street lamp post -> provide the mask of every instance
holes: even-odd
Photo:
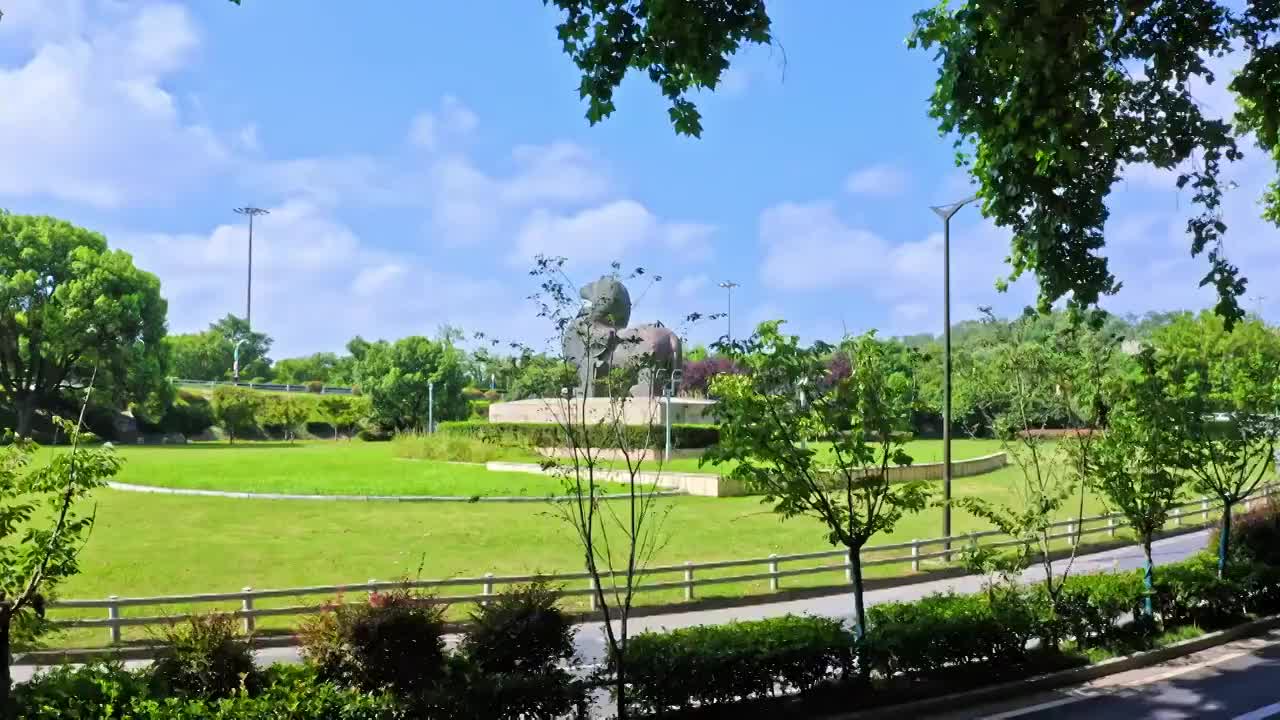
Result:
[[[670,373],[669,380],[664,389],[665,401],[664,423],[665,427],[665,440],[664,463],[670,462],[672,451],[672,398],[676,394],[678,386],[682,379],[683,369],[673,369]]]
[[[949,230],[951,218],[964,206],[978,199],[976,195],[957,202],[931,208],[944,222],[943,268],[944,322],[943,345],[943,497],[943,537],[949,538],[951,534],[952,463],[951,454],[951,436],[952,414],[950,289],[950,243]],[[950,561],[951,544],[948,539],[944,545],[944,559]]]
[[[429,397],[428,420],[428,433],[433,435],[435,431],[434,418],[434,383],[429,381],[428,385]]]
[[[240,347],[248,341],[245,339],[240,339],[235,344],[233,350],[233,384],[238,385],[239,381],[239,355]]]
[[[268,210],[251,206],[237,208],[233,211],[242,215],[246,215],[249,219],[248,246],[247,282],[246,291],[246,325],[251,329],[252,268],[253,246],[253,220],[255,216],[269,214]]]
[[[718,284],[720,288],[726,289],[727,293],[727,336],[728,342],[731,346],[733,341],[732,328],[732,292],[734,288],[739,287],[739,284],[733,281],[723,281]]]

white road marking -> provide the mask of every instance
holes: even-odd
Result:
[[[1012,710],[982,717],[982,720],[1005,720],[1059,707],[1089,699],[1097,695],[1091,693],[1072,696]]]
[[[1133,687],[1150,684],[1189,673],[1198,670],[1252,654],[1256,652],[1257,648],[1248,650],[1222,655],[1207,661],[1181,667],[1152,676],[1148,676],[1124,683],[1124,687]]]
[[[1280,714],[1280,703],[1274,703],[1241,715],[1236,716],[1231,720],[1261,720],[1275,716]]]

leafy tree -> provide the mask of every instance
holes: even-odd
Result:
[[[429,401],[432,396],[428,385],[434,384],[435,420],[464,419],[467,415],[467,402],[461,393],[466,384],[462,368],[462,353],[450,343],[412,335],[390,344],[382,343],[370,345],[356,368],[360,386],[370,399],[374,419],[382,425],[399,430],[421,430],[427,425]]]
[[[735,364],[734,360],[726,356],[718,355],[700,360],[685,360],[680,388],[682,393],[693,396],[706,396],[710,390],[712,379],[721,374],[734,374],[742,372],[742,368]]]
[[[122,462],[109,447],[85,448],[80,444],[93,438],[82,432],[83,410],[80,423],[54,419],[73,441],[69,452],[56,453],[44,467],[29,468],[36,445],[26,439],[10,437],[0,451],[0,660],[4,660],[0,683],[0,717],[10,717],[13,711],[9,694],[11,683],[9,663],[16,630],[38,631],[43,628],[44,602],[60,581],[78,574],[78,555],[94,522],[94,513],[83,514],[79,508],[92,490],[117,473]]]
[[[114,394],[144,401],[151,392],[162,391],[166,303],[161,297],[159,279],[136,268],[127,252],[109,250],[105,237],[52,217],[0,214],[0,393],[12,404],[17,416],[17,434],[24,437],[30,434],[36,408],[47,408],[63,390],[81,387],[96,369],[105,387]]]
[[[168,338],[173,373],[179,378],[195,380],[215,380],[228,379],[232,376],[236,342],[244,340],[239,353],[241,378],[267,377],[271,376],[271,360],[267,357],[273,340],[264,333],[252,331],[243,319],[230,314],[211,324],[208,330],[199,333],[175,335]]]
[[[258,419],[264,427],[270,428],[282,433],[285,439],[291,442],[296,436],[297,429],[307,421],[311,413],[312,403],[304,402],[301,398],[282,395],[270,396],[262,403]]]
[[[912,462],[902,443],[910,421],[912,394],[910,378],[891,369],[888,348],[869,334],[844,342],[841,349],[851,360],[850,372],[842,378],[831,379],[825,359],[834,348],[821,343],[802,348],[797,337],[781,334],[779,321],[762,323],[750,338],[734,346],[733,358],[747,370],[742,374],[720,374],[712,382],[712,391],[720,401],[713,407],[720,424],[720,443],[705,454],[710,463],[737,462],[729,474],[764,494],[764,501],[785,518],[812,515],[827,524],[829,542],[847,549],[854,591],[856,631],[860,638],[865,631],[861,550],[877,532],[890,532],[902,515],[923,509],[930,493],[926,482],[891,483],[887,469]],[[830,443],[831,451],[821,453],[807,446],[808,441]]]
[[[236,386],[219,386],[213,389],[211,404],[215,419],[228,435],[230,441],[233,445],[236,438],[253,432],[258,428],[259,416],[264,404],[263,396],[260,392]]]
[[[1198,491],[1216,496],[1223,504],[1219,573],[1224,572],[1229,553],[1232,508],[1253,493],[1274,468],[1277,440],[1280,430],[1280,335],[1257,320],[1242,321],[1229,331],[1223,319],[1204,312],[1199,317],[1183,316],[1153,334],[1154,363],[1176,422],[1175,429],[1184,440],[1182,467],[1189,472]]]
[[[349,360],[330,352],[319,352],[308,356],[284,359],[276,361],[272,369],[272,374],[276,383],[301,384],[315,380],[328,384],[336,384],[334,378],[340,375]]]
[[[360,397],[340,395],[324,395],[319,398],[317,405],[320,414],[334,429],[334,440],[338,440],[343,429],[352,430],[364,422],[371,412],[369,397]]]
[[[533,398],[552,398],[559,397],[563,388],[576,386],[578,381],[576,368],[563,358],[550,357],[543,354],[525,354],[518,358],[516,371],[507,388],[507,399],[514,400]]]
[[[1112,401],[1107,426],[1086,461],[1088,483],[1106,498],[1110,506],[1122,513],[1137,537],[1145,556],[1146,612],[1151,615],[1154,578],[1154,561],[1152,546],[1155,535],[1162,530],[1177,502],[1187,479],[1178,471],[1186,440],[1179,430],[1176,408],[1171,406],[1158,370],[1153,350],[1146,348],[1130,362],[1126,372],[1113,380]]]

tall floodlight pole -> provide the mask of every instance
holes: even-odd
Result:
[[[733,341],[732,328],[732,293],[734,288],[739,287],[739,284],[733,281],[723,281],[718,284],[720,288],[726,289],[727,293],[727,336],[728,342],[731,346]]]
[[[930,207],[944,222],[943,270],[944,323],[943,342],[943,442],[943,538],[951,537],[952,460],[951,453],[952,401],[951,360],[950,277],[950,247],[949,230],[951,217],[964,206],[978,199],[976,195],[955,203]],[[944,544],[944,559],[949,561],[951,545],[948,539]]]
[[[246,323],[250,330],[252,329],[251,320],[252,275],[253,241],[253,221],[256,216],[269,214],[268,210],[251,206],[234,208],[234,212],[245,215],[249,218],[247,279],[246,294]]]

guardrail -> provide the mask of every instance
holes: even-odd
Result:
[[[306,384],[236,382],[228,381],[214,381],[171,378],[171,382],[178,385],[209,387],[222,386],[237,386],[257,390],[279,392],[298,392],[302,393],[311,392]],[[350,387],[324,385],[318,394],[350,395],[354,394],[354,389]]]
[[[426,601],[441,605],[485,603],[495,594],[497,588],[543,580],[555,584],[580,583],[580,588],[559,588],[560,597],[587,597],[590,610],[596,610],[596,593],[590,573],[586,571],[537,575],[495,576],[409,581],[380,581],[372,579],[365,583],[259,590],[247,586],[239,592],[142,597],[109,596],[105,599],[66,599],[48,603],[53,611],[92,609],[106,610],[106,617],[52,620],[55,627],[106,628],[112,643],[121,642],[123,628],[167,624],[190,617],[190,613],[164,614],[128,617],[121,614],[124,609],[237,602],[238,608],[220,611],[241,618],[245,632],[253,632],[257,618],[314,614],[330,604],[313,602],[275,607],[258,607],[258,601],[283,598],[302,600],[315,596],[334,596],[408,588],[435,591],[465,588],[473,592],[432,597]],[[768,581],[769,592],[780,592],[785,578],[844,571],[846,583],[852,580],[848,555],[843,549],[742,559],[647,567],[638,574],[645,577],[672,576],[676,579],[642,583],[636,592],[682,591],[685,602],[694,600],[697,588],[722,584]],[[912,572],[919,572],[923,561],[948,558],[961,551],[955,546],[982,544],[987,547],[1011,547],[1025,542],[1014,538],[987,543],[979,542],[1004,535],[996,529],[965,534],[864,547],[862,567],[909,564]],[[1061,520],[1050,527],[1065,529],[1050,536],[1054,540],[1067,539],[1069,546],[1076,546],[1084,536],[1107,534],[1111,539],[1127,524],[1119,513]],[[1197,500],[1177,505],[1165,529],[1212,525],[1222,504],[1203,496]],[[758,567],[764,571],[698,577],[699,572]],[[1247,502],[1280,493],[1280,483],[1259,488]]]

